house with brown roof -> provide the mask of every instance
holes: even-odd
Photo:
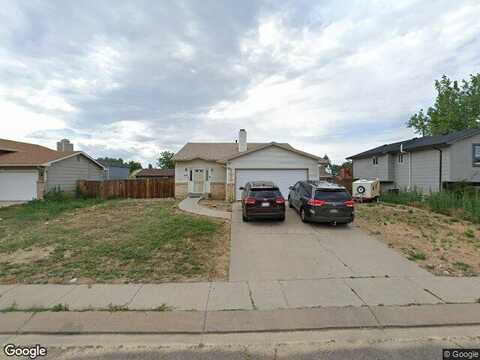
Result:
[[[175,170],[173,169],[164,169],[148,168],[146,169],[142,169],[138,171],[135,175],[135,178],[140,179],[173,179],[175,175]]]
[[[77,180],[100,180],[104,179],[105,170],[104,166],[82,151],[74,151],[73,146],[68,140],[64,139],[57,143],[57,150],[34,144],[4,139],[0,139],[0,201],[25,201],[42,198],[46,191],[58,189],[68,192],[75,191]]]
[[[285,198],[288,194],[288,187],[293,185],[300,180],[319,180],[319,165],[326,165],[328,161],[315,155],[293,148],[290,144],[273,142],[263,143],[248,143],[246,130],[241,128],[237,141],[229,143],[187,143],[174,155],[175,167],[175,196],[179,198],[185,197],[189,194],[203,194],[215,199],[240,200],[241,192],[240,187],[250,181],[272,181],[277,184]]]

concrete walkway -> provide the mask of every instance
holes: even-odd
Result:
[[[413,327],[461,325],[480,325],[480,304],[443,304],[414,306],[338,307],[260,311],[228,311],[194,312],[190,311],[164,312],[127,312],[123,311],[109,312],[12,312],[0,314],[0,335],[31,334],[163,334],[182,333],[187,334],[216,333],[227,333],[312,330],[331,329]]]
[[[225,219],[230,221],[231,217],[231,213],[229,212],[210,209],[199,205],[198,202],[202,199],[199,197],[188,197],[179,203],[179,208],[183,211],[193,213],[199,215]]]
[[[58,304],[66,305],[69,310],[156,310],[160,309],[206,311],[237,310],[265,310],[355,306],[353,307],[392,305],[463,303],[477,303],[480,298],[480,278],[409,277],[347,278],[259,281],[178,283],[156,284],[100,285],[0,285],[0,310],[16,310],[49,309]]]

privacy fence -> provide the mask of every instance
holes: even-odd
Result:
[[[127,180],[118,180],[90,181],[82,180],[78,181],[78,191],[83,195],[89,197],[112,198],[163,198],[174,197],[174,179],[131,179]]]

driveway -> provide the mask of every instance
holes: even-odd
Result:
[[[288,209],[285,223],[264,221],[242,223],[240,203],[233,204],[230,273],[230,281],[249,281],[364,277],[413,277],[434,276],[353,225],[336,227],[328,225],[302,223],[295,211]]]

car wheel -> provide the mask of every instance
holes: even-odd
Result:
[[[308,222],[308,218],[307,220],[305,209],[302,207],[300,210],[300,217],[303,223],[304,222]]]
[[[248,222],[249,220],[249,218],[243,214],[242,215],[242,219],[244,222]]]
[[[279,221],[283,222],[284,220],[285,222],[285,216],[283,216],[279,218]]]
[[[293,206],[291,202],[290,197],[288,197],[288,200],[289,208],[293,208]]]

